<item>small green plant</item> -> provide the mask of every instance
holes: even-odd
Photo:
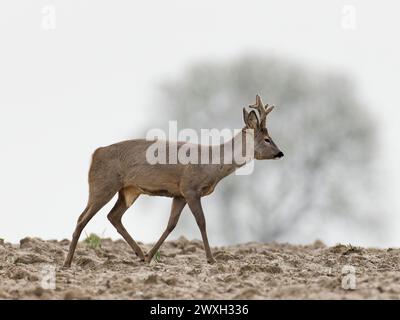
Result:
[[[94,233],[90,233],[90,235],[87,235],[86,233],[86,238],[84,241],[90,248],[95,249],[101,248],[101,238],[97,235]]]
[[[161,255],[160,251],[157,251],[155,254],[153,259],[158,263],[159,262],[161,262]]]

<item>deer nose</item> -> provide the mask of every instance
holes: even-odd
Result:
[[[283,152],[282,151],[278,151],[280,152],[275,156],[278,158],[280,158],[284,156]]]

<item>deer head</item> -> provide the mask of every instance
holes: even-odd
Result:
[[[266,125],[266,118],[269,113],[273,110],[274,106],[263,105],[262,101],[259,95],[256,95],[256,102],[254,105],[250,105],[249,108],[256,109],[249,112],[244,107],[243,110],[244,121],[247,126],[243,130],[252,129],[254,134],[254,158],[258,160],[270,159],[274,159],[283,157],[283,153],[277,146],[269,135]],[[256,111],[259,113],[257,117]]]

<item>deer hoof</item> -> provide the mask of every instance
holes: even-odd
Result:
[[[212,264],[216,263],[216,261],[212,256],[211,258],[207,258],[207,262],[210,264]]]
[[[148,263],[146,264],[150,264],[152,259],[149,255],[146,254],[142,261]]]

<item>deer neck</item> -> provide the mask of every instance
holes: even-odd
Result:
[[[252,154],[246,157],[245,154],[246,139],[254,139],[253,135],[250,131],[243,129],[230,140],[218,146],[213,147],[213,153],[219,149],[219,161],[218,170],[223,178],[224,177],[232,173],[237,169],[254,159],[254,155]]]

